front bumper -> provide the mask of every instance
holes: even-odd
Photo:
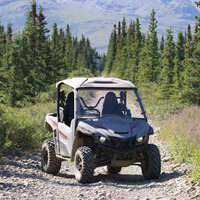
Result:
[[[114,147],[107,146],[103,145],[100,145],[98,149],[100,149],[104,151],[105,153],[105,151],[110,153],[114,153],[117,154],[117,153],[126,155],[129,154],[139,151],[143,151],[146,147],[148,145],[144,144],[142,145],[141,145],[134,147],[130,149],[122,150],[124,149],[117,149]]]
[[[134,147],[131,149],[121,150],[123,149],[117,149],[113,147],[103,145],[99,145],[98,149],[96,149],[97,152],[95,160],[95,165],[101,167],[99,166],[104,166],[106,165],[116,167],[125,167],[137,162],[141,162],[143,155],[142,153],[147,146],[147,144],[142,144],[144,145],[141,145]]]
[[[144,139],[141,143],[137,142],[135,135],[134,137],[132,137],[125,139],[113,137],[109,137],[109,140],[104,141],[106,142],[101,142],[98,138],[98,146],[103,150],[105,150],[114,153],[128,154],[132,153],[136,151],[143,150],[148,142],[148,137],[144,137]]]

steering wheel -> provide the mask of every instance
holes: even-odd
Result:
[[[82,102],[86,108],[87,109],[84,109],[85,112],[90,111],[92,110],[97,112],[98,114],[99,115],[100,115],[100,111],[97,109],[95,108],[97,107],[99,103],[104,97],[101,97],[98,101],[95,106],[87,106],[83,98],[81,96],[80,98]]]

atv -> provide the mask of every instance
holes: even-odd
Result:
[[[42,170],[47,173],[56,174],[60,170],[62,161],[69,161],[74,162],[74,171],[76,180],[81,183],[88,183],[92,181],[95,168],[105,166],[109,174],[116,174],[120,172],[122,167],[126,167],[132,165],[140,165],[144,179],[159,179],[161,167],[161,162],[159,150],[157,146],[153,144],[148,144],[149,136],[155,133],[147,120],[147,116],[138,90],[131,82],[115,78],[72,78],[61,81],[56,84],[57,88],[57,112],[47,114],[45,121],[45,127],[49,132],[53,133],[53,140],[48,140],[43,143],[42,147],[41,160]]]

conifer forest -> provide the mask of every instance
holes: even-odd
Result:
[[[66,24],[66,30],[58,29],[55,21],[52,30],[48,30],[46,21],[41,6],[38,10],[35,0],[31,5],[31,10],[28,12],[26,22],[22,31],[15,33],[12,32],[12,24],[8,24],[6,28],[2,25],[0,27],[0,86],[0,99],[1,103],[15,107],[21,107],[28,102],[35,102],[35,97],[40,93],[48,90],[50,85],[62,79],[73,76],[98,76],[102,74],[105,76],[113,76],[128,80],[132,82],[137,86],[141,86],[155,83],[160,94],[160,98],[169,99],[178,99],[189,104],[200,105],[200,53],[200,18],[196,16],[195,30],[191,30],[191,26],[189,24],[186,31],[178,33],[177,41],[174,41],[173,30],[169,29],[166,30],[166,35],[162,37],[161,41],[158,41],[156,27],[157,29],[156,11],[152,10],[150,21],[147,33],[142,33],[139,18],[131,21],[128,26],[125,18],[114,27],[110,37],[107,55],[99,55],[95,48],[91,47],[89,39],[82,36],[80,40],[71,35],[70,26]]]

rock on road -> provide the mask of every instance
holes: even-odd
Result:
[[[200,188],[198,183],[191,185],[187,180],[187,174],[188,168],[186,164],[177,163],[170,158],[170,155],[164,143],[158,140],[156,134],[151,137],[151,142],[157,145],[160,149],[162,162],[162,169],[160,177],[158,180],[145,180],[141,174],[141,169],[137,166],[132,166],[123,168],[119,175],[109,175],[105,173],[104,168],[96,168],[94,176],[94,181],[89,184],[81,184],[76,182],[73,172],[73,163],[63,162],[60,172],[56,175],[47,174],[41,171],[40,162],[40,152],[38,151],[26,153],[21,157],[15,157],[11,159],[5,164],[0,163],[0,200],[9,199],[15,200],[16,199],[23,200],[27,199],[32,200],[32,199],[36,200],[58,200],[56,199],[79,200],[85,199],[92,200],[142,200],[175,200],[200,199]]]

